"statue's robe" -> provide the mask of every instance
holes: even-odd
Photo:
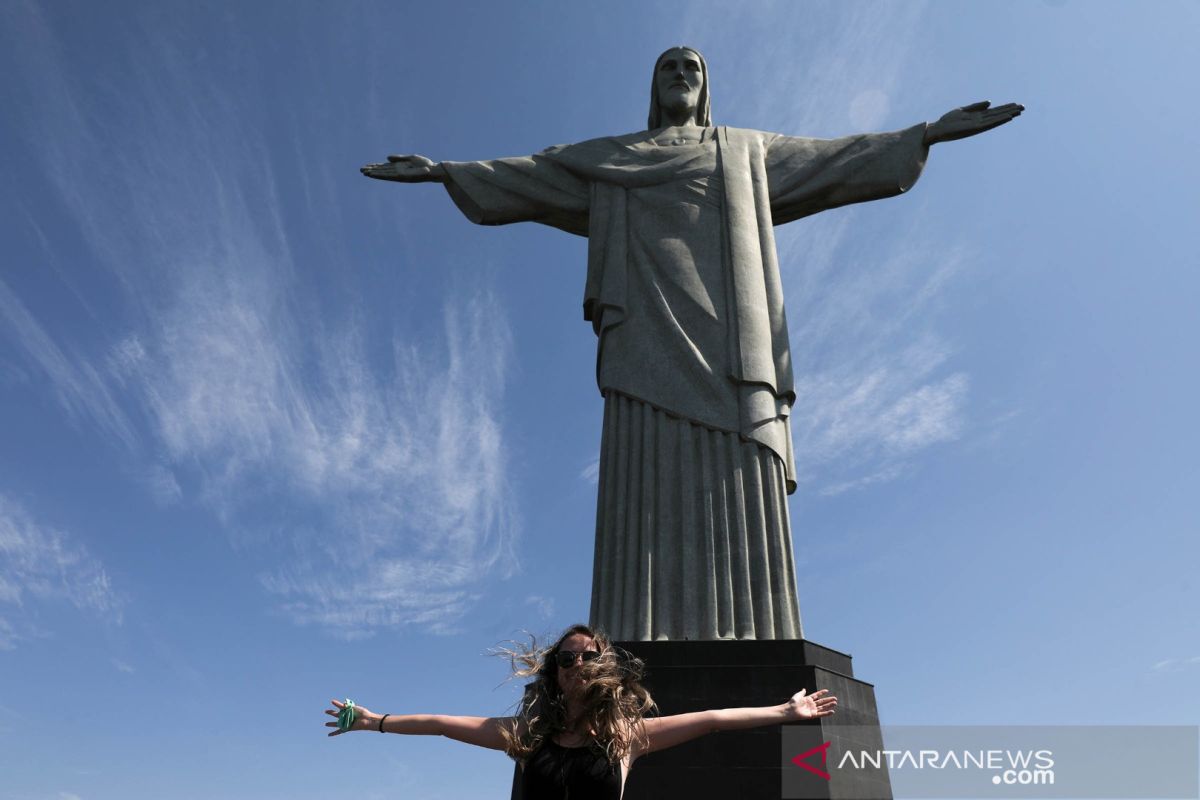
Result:
[[[901,194],[917,180],[927,155],[924,124],[902,131],[821,141],[726,127],[706,128],[700,143],[668,144],[670,133],[649,131],[555,147],[532,156],[476,162],[443,162],[451,198],[471,221],[488,226],[531,220],[590,238],[584,309],[598,336],[597,380],[605,400],[591,618],[617,640],[802,638],[786,497],[796,487],[788,417],[795,395],[773,226],[838,206]]]

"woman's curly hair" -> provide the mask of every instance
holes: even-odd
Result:
[[[620,648],[615,647],[604,632],[579,623],[569,627],[550,647],[539,647],[533,636],[528,646],[517,645],[498,651],[511,660],[514,677],[535,679],[527,685],[520,711],[502,730],[508,754],[518,761],[526,760],[547,741],[566,730],[566,704],[558,680],[557,655],[564,641],[575,634],[582,634],[594,640],[601,656],[578,666],[585,681],[584,710],[581,720],[584,730],[591,732],[593,744],[604,752],[611,764],[620,763],[636,743],[645,741],[643,717],[655,708],[650,693],[640,684],[644,674],[643,662]]]

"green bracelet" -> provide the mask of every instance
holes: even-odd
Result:
[[[354,708],[354,703],[351,699],[347,698],[343,707],[337,715],[338,729],[343,732],[350,730],[355,720],[356,716]]]

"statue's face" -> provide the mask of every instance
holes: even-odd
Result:
[[[665,54],[660,60],[655,78],[660,108],[675,112],[686,110],[694,111],[698,105],[704,80],[699,57],[688,49],[674,49]]]

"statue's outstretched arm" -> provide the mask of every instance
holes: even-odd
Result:
[[[981,101],[946,113],[939,120],[928,125],[924,140],[926,145],[970,137],[1007,123],[1022,113],[1025,107],[1017,103],[1010,103],[992,108],[989,101]]]
[[[529,221],[543,223],[576,235],[588,236],[589,222],[590,184],[572,173],[552,158],[539,154],[532,156],[461,162],[449,161],[438,163],[419,155],[389,156],[387,163],[369,164],[360,169],[363,175],[376,179],[409,183],[434,182],[443,184],[456,205],[470,221],[487,226]]]
[[[444,183],[448,175],[440,164],[420,155],[389,155],[386,163],[369,164],[360,168],[360,172],[365,176],[377,179],[410,183],[431,182]]]

